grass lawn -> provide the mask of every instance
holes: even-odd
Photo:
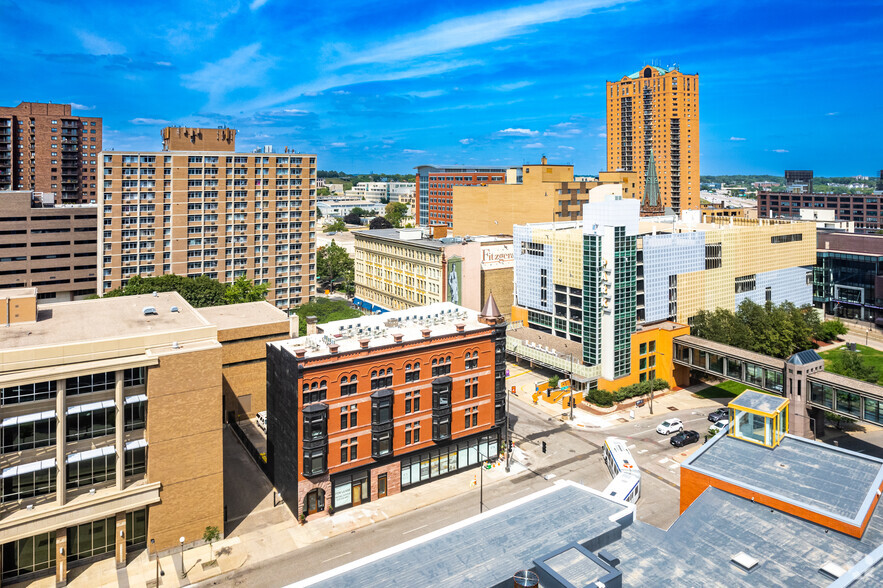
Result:
[[[734,398],[746,390],[751,388],[744,384],[728,380],[717,385],[709,387],[699,392],[695,393],[695,396],[706,399],[729,398]]]
[[[857,353],[860,353],[864,361],[868,364],[876,368],[883,379],[883,351],[878,350],[864,345],[856,344]],[[834,349],[818,353],[825,361],[825,366],[826,370],[831,371],[831,363],[830,359],[832,355],[845,347]]]

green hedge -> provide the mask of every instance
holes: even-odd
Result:
[[[658,378],[652,381],[646,381],[622,387],[614,392],[610,392],[596,389],[591,390],[587,392],[585,398],[587,402],[602,407],[609,407],[616,403],[622,402],[632,397],[647,395],[651,392],[651,383],[653,391],[660,391],[669,387],[669,383],[665,379]]]

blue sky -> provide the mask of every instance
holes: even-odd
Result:
[[[819,175],[871,175],[883,167],[883,1],[825,1],[557,0],[529,3],[449,0],[445,2],[235,0],[171,2],[61,2],[0,0],[0,33],[6,49],[0,59],[0,105],[39,100],[75,103],[75,112],[104,117],[104,148],[159,149],[159,129],[169,124],[237,127],[240,151],[266,144],[318,153],[320,169],[408,173],[416,164],[522,164],[547,155],[552,163],[573,163],[580,174],[606,169],[604,84],[651,62],[700,74],[701,173],[780,173],[786,168],[811,168]]]

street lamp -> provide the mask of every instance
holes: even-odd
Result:
[[[160,587],[159,586],[159,580],[161,575],[164,575],[164,571],[160,570],[159,559],[158,554],[156,550],[155,539],[151,539],[150,542],[153,549],[156,565],[156,575],[155,584],[156,588]]]
[[[185,538],[183,536],[179,538],[181,551],[180,550],[181,563],[181,576],[180,574],[181,579],[186,578],[186,572],[184,566],[183,553]]]
[[[572,374],[573,370],[573,360],[572,353],[569,353],[568,355],[570,362],[570,368],[568,374],[568,379],[570,390],[569,400],[570,418],[571,422],[573,419],[573,378]]]

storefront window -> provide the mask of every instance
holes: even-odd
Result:
[[[13,541],[2,546],[2,580],[6,581],[22,575],[55,568],[55,531]]]
[[[114,531],[115,527],[115,516],[68,528],[67,532],[68,562],[72,562],[114,551],[115,545]]]

